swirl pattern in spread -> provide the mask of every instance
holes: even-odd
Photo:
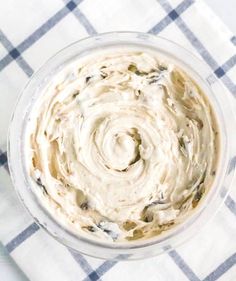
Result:
[[[161,233],[185,220],[186,216],[197,206],[201,198],[208,190],[212,184],[216,170],[217,150],[217,128],[210,104],[194,81],[183,71],[171,63],[161,61],[155,53],[125,50],[117,52],[108,51],[100,55],[79,60],[70,67],[61,72],[42,93],[33,111],[29,133],[30,149],[30,174],[42,191],[42,199],[51,213],[61,222],[74,232],[112,241],[128,241],[148,238]]]

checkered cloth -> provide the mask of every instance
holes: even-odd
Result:
[[[15,194],[10,180],[7,162],[6,146],[9,121],[16,99],[20,91],[29,78],[38,67],[57,51],[74,41],[95,33],[118,30],[130,30],[148,32],[168,38],[178,43],[194,53],[207,63],[215,74],[222,82],[233,103],[236,96],[236,38],[220,21],[202,1],[186,0],[96,0],[74,0],[70,1],[56,0],[52,1],[44,0],[18,1],[9,0],[1,2],[0,9],[0,162],[0,239],[8,251],[21,269],[30,280],[34,281],[115,280],[134,280],[138,281],[149,280],[181,280],[204,281],[217,280],[235,280],[236,272],[236,204],[236,190],[232,190],[220,211],[207,227],[198,235],[182,246],[163,255],[142,261],[128,262],[105,261],[81,255],[70,250],[60,244],[38,227],[22,206]],[[236,157],[230,162],[234,166]]]

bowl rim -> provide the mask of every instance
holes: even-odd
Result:
[[[214,75],[205,63],[185,48],[178,44],[170,40],[163,37],[141,32],[127,31],[117,31],[113,32],[109,32],[97,34],[83,38],[72,43],[57,52],[44,63],[41,66],[31,77],[21,92],[18,99],[13,113],[11,119],[8,134],[7,150],[9,155],[8,160],[9,168],[14,187],[21,201],[30,214],[34,219],[36,223],[42,227],[49,234],[65,245],[73,249],[78,250],[78,248],[74,247],[65,239],[54,234],[32,211],[26,202],[21,189],[19,187],[20,183],[17,183],[16,166],[14,161],[17,154],[13,152],[14,145],[17,145],[17,141],[14,136],[14,126],[17,122],[16,113],[20,103],[23,98],[25,93],[31,86],[31,82],[38,79],[39,74],[64,52],[68,51],[72,47],[90,40],[104,40],[105,37],[113,36],[115,41],[117,36],[135,36],[135,38],[152,38],[152,40],[161,41],[183,50],[188,55],[200,64],[206,69],[208,69],[209,74]],[[95,246],[118,251],[121,250],[130,250],[143,248],[147,248],[150,246],[164,246],[162,242],[167,243],[174,236],[176,237],[185,232],[187,223],[194,223],[194,219],[208,208],[202,204],[196,208],[199,209],[193,213],[189,218],[189,219],[174,227],[174,231],[170,233],[160,240],[160,236],[156,236],[152,239],[148,239],[142,240],[142,243],[138,244],[130,242],[124,244],[118,243],[112,243],[110,244],[104,243],[98,240],[93,240],[86,237],[76,235],[72,232],[65,228],[55,219],[50,214],[39,201],[35,193],[32,191],[30,186],[28,187],[28,182],[24,180],[22,183],[27,184],[23,187],[31,191],[34,203],[37,203],[37,208],[41,208],[45,214],[45,210],[49,220],[52,220],[52,223],[57,225],[65,234],[73,237],[83,243]],[[229,145],[227,145],[228,140],[225,127],[221,133],[223,145],[221,145],[221,162],[227,158],[229,153],[228,149]],[[217,118],[221,115],[222,120],[224,120],[224,115],[218,104],[216,110],[214,110]],[[224,161],[224,165],[222,168],[222,173],[226,174],[228,169],[228,161]],[[214,94],[211,88],[204,79],[203,79],[213,97]],[[221,84],[218,79],[216,82],[221,89]],[[204,92],[208,99],[210,99],[208,95]],[[226,197],[228,192],[226,192],[224,198]],[[214,197],[210,199],[212,203]],[[204,199],[204,203],[208,197]],[[213,184],[210,189],[213,189]],[[216,109],[216,102],[214,108]],[[223,184],[219,184],[220,187]],[[217,210],[215,210],[216,215]]]

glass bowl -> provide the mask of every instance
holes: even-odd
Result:
[[[224,200],[229,190],[234,173],[230,167],[230,160],[232,157],[232,134],[228,124],[234,121],[234,115],[230,108],[230,103],[220,81],[216,79],[207,65],[182,47],[166,39],[149,34],[132,32],[112,32],[93,36],[80,40],[70,45],[59,52],[51,58],[32,76],[20,95],[10,123],[8,144],[9,166],[12,180],[16,190],[21,200],[26,208],[38,224],[57,240],[68,247],[81,253],[96,257],[107,259],[130,260],[149,257],[160,254],[176,247],[184,242],[189,238],[199,232],[209,221],[214,215]],[[84,237],[75,235],[56,221],[43,206],[33,190],[26,168],[24,151],[25,131],[30,112],[33,106],[40,94],[40,92],[51,79],[56,74],[75,59],[90,54],[96,50],[101,50],[108,47],[123,47],[121,46],[131,47],[148,48],[156,51],[160,54],[179,65],[197,82],[210,101],[217,117],[221,134],[221,150],[219,160],[218,169],[213,186],[201,201],[191,216],[181,224],[174,227],[173,229],[151,239],[125,243],[111,243],[94,240]]]

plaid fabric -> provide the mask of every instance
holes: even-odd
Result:
[[[236,229],[236,191],[233,189],[218,214],[200,234],[175,250],[157,257],[141,261],[129,262],[122,262],[104,261],[97,259],[83,256],[68,249],[55,241],[36,225],[18,200],[12,186],[9,176],[6,151],[6,139],[10,116],[18,94],[26,82],[36,69],[53,54],[70,43],[83,37],[100,32],[119,30],[133,30],[154,33],[170,39],[185,47],[205,61],[211,67],[212,71],[222,82],[234,105],[234,97],[236,97],[236,37],[228,30],[202,1],[186,0],[135,0],[96,0],[78,0],[68,1],[58,0],[50,1],[44,0],[22,1],[9,0],[1,3],[0,18],[0,167],[0,239],[16,262],[29,279],[33,281],[102,280],[189,280],[193,281],[236,280],[236,245],[235,241]],[[231,162],[233,168],[236,161],[236,156]]]

